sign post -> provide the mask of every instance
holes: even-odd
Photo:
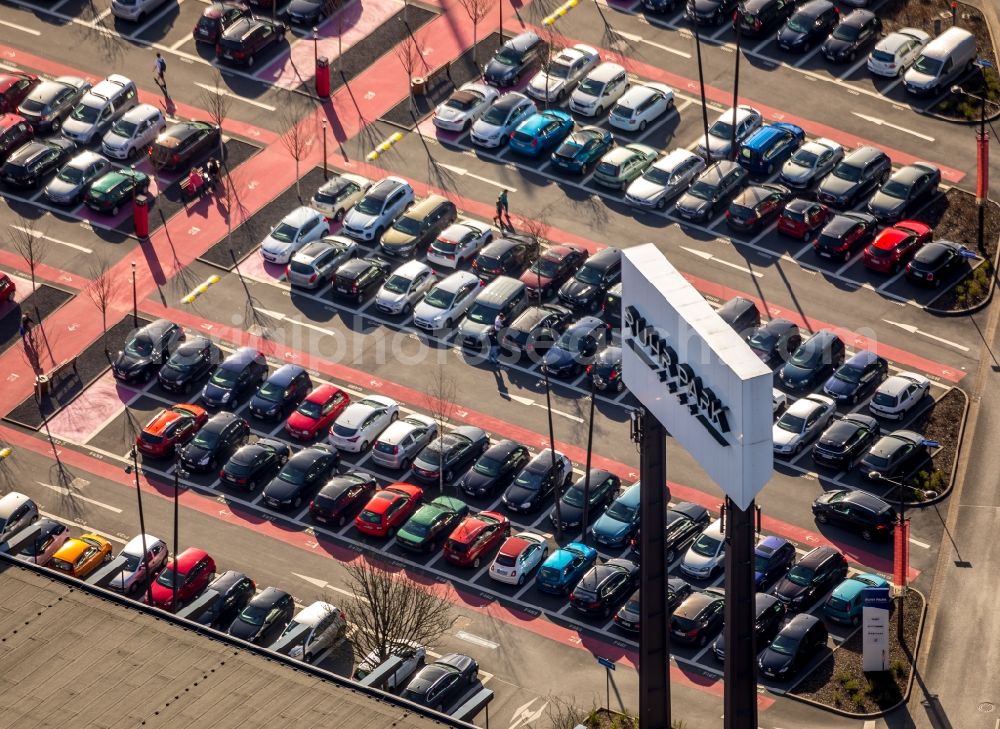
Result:
[[[611,710],[610,699],[610,673],[616,669],[616,665],[613,660],[599,656],[595,656],[598,663],[606,668],[606,707],[609,711]]]
[[[888,639],[890,599],[888,587],[868,587],[863,590],[863,667],[864,672],[888,671]]]

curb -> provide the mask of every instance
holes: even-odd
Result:
[[[962,450],[970,405],[969,395],[963,390],[954,387],[945,394],[947,395],[954,391],[960,392],[965,400],[955,450],[955,455],[946,489],[933,498],[918,502],[906,502],[906,508],[923,508],[941,503],[951,495],[955,485],[955,480]]]
[[[891,706],[876,712],[865,714],[851,712],[811,699],[787,692],[782,695],[793,700],[806,704],[845,718],[860,720],[871,720],[883,717],[908,703],[916,676],[916,657],[918,656],[922,640],[927,612],[927,597],[920,591],[911,587],[909,591],[919,596],[922,602],[920,622],[917,629],[916,643],[911,650],[912,660],[910,664],[906,688],[900,701]],[[842,647],[838,646],[831,652],[831,656]],[[810,674],[806,674],[800,681],[805,678]],[[814,670],[819,667],[820,663]]]

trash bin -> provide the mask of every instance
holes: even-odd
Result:
[[[145,195],[141,194],[136,196],[134,209],[133,213],[135,234],[141,239],[147,238],[149,231],[149,198]]]
[[[411,92],[414,97],[421,97],[425,95],[427,90],[427,79],[424,77],[418,76],[412,78],[411,85]]]
[[[316,63],[315,76],[315,86],[318,97],[326,99],[330,97],[330,89],[331,83],[329,61],[326,57],[317,57]]]
[[[35,392],[37,397],[40,398],[48,396],[50,389],[50,381],[47,375],[41,374],[36,376],[35,381]]]

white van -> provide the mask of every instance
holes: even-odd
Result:
[[[937,94],[947,90],[953,82],[968,70],[976,58],[976,41],[973,33],[958,27],[951,27],[926,45],[912,66],[906,71],[903,80],[906,90],[912,94],[922,96]]]
[[[613,106],[628,89],[630,85],[626,71],[621,65],[611,62],[603,62],[585,77],[574,91],[570,100],[570,108],[573,112],[590,117],[602,115]]]
[[[282,637],[301,626],[305,626],[307,630],[299,642],[290,649],[289,655],[309,663],[343,636],[347,626],[346,616],[340,608],[322,601],[316,601],[303,609],[296,615],[284,630]]]

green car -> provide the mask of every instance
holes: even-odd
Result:
[[[144,194],[148,191],[150,183],[150,177],[142,172],[130,169],[121,169],[111,171],[97,179],[86,192],[84,201],[86,205],[97,212],[116,215],[126,203],[130,203],[135,195]]]
[[[399,530],[396,535],[396,540],[399,546],[411,551],[422,552],[433,551],[470,511],[468,505],[460,499],[446,496],[439,496],[429,503],[419,508]]]
[[[603,156],[597,165],[593,177],[594,181],[604,186],[619,189],[624,189],[634,180],[638,177],[655,161],[659,154],[656,149],[642,144],[630,144],[613,149]]]

